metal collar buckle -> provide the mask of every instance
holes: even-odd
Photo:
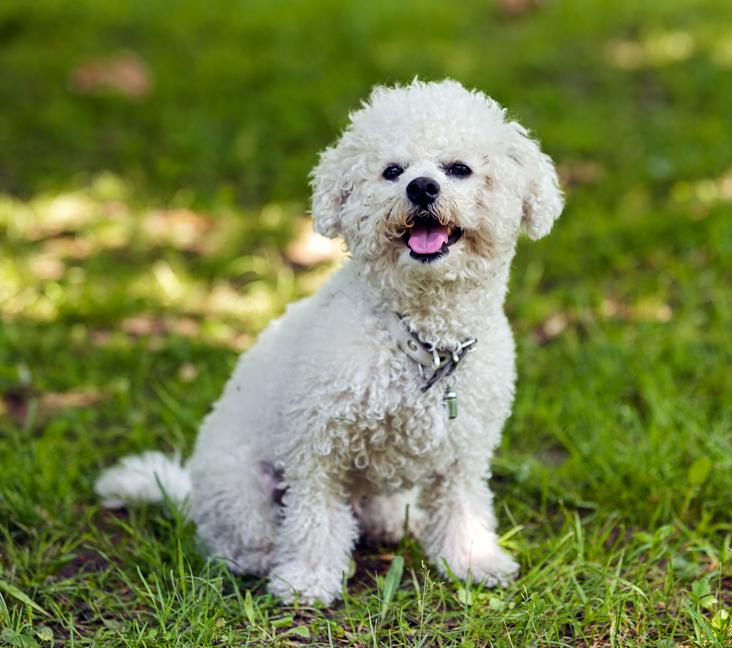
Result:
[[[390,332],[395,339],[398,345],[411,359],[417,363],[421,376],[425,383],[421,389],[423,393],[427,391],[440,380],[452,374],[464,357],[474,346],[478,340],[474,338],[468,338],[458,345],[458,349],[439,349],[422,341],[417,334],[409,330],[403,321],[402,317],[396,313],[391,313],[388,323]]]
[[[426,384],[420,389],[423,393],[427,391],[436,383],[440,380],[452,374],[455,370],[460,362],[477,342],[476,338],[469,338],[458,345],[458,349],[454,351],[444,352],[440,354],[437,349],[433,349],[433,372],[431,376],[426,379]],[[422,367],[420,364],[420,369],[423,379]]]

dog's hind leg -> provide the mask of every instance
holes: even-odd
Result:
[[[316,472],[300,466],[305,477],[289,475],[285,470],[288,485],[283,500],[283,519],[279,530],[269,585],[270,591],[287,602],[291,602],[297,595],[302,602],[311,603],[318,599],[326,604],[339,597],[344,576],[348,571],[351,552],[357,536],[357,524],[352,510],[340,484],[317,478]]]
[[[358,520],[361,533],[368,542],[394,544],[399,542],[407,529],[414,535],[418,535],[422,520],[423,512],[417,503],[417,488],[388,495],[367,495],[353,499],[352,506]]]
[[[264,574],[269,570],[278,522],[278,494],[275,474],[265,463],[257,461],[253,456],[242,456],[241,451],[235,452],[207,453],[205,465],[192,462],[191,469],[193,484],[190,506],[190,515],[197,525],[197,533],[212,556],[222,559],[237,573]]]

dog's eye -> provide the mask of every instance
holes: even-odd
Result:
[[[457,177],[466,177],[472,174],[472,170],[466,165],[460,162],[455,162],[446,165],[444,169],[447,175]]]
[[[382,177],[388,180],[395,180],[403,173],[404,169],[400,166],[396,164],[391,164],[386,167],[382,173]]]

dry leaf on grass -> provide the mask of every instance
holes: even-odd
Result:
[[[33,256],[28,263],[28,268],[35,278],[42,281],[47,280],[54,280],[59,279],[63,276],[65,269],[65,264],[58,258],[52,255],[43,253]]]
[[[562,186],[576,186],[588,184],[595,182],[602,177],[604,170],[600,164],[590,161],[575,161],[573,162],[568,162],[558,165],[557,169],[561,182]]]
[[[649,298],[641,300],[633,305],[624,304],[614,297],[606,297],[600,305],[600,314],[607,319],[615,319],[635,321],[654,321],[664,323],[669,322],[673,317],[673,309],[667,304],[656,299]]]
[[[536,339],[539,344],[545,344],[560,335],[567,327],[569,323],[569,318],[566,313],[559,312],[554,314],[541,323],[536,329],[534,333]]]
[[[111,91],[132,98],[141,98],[149,94],[151,87],[151,78],[147,64],[137,54],[130,52],[121,52],[106,58],[91,59],[82,63],[72,71],[70,80],[73,88],[79,93],[86,94],[102,91]]]
[[[61,236],[46,241],[43,245],[43,250],[44,254],[58,259],[69,258],[79,260],[87,258],[92,253],[92,245],[88,239],[77,236]]]
[[[193,381],[197,378],[198,374],[198,370],[195,365],[189,362],[186,362],[179,367],[178,374],[179,379],[183,382],[189,383]]]
[[[174,318],[163,318],[145,314],[141,314],[125,318],[120,325],[121,330],[130,335],[138,337],[147,336],[158,334],[176,334],[185,337],[194,337],[200,333],[200,324],[196,319],[184,317]]]
[[[213,221],[206,216],[188,209],[176,209],[172,210],[157,210],[150,213],[144,220],[142,224],[142,230],[151,242],[160,245],[169,245],[183,250],[200,251],[203,237],[213,228]]]
[[[42,413],[50,414],[64,409],[86,407],[93,405],[103,400],[105,394],[93,388],[88,389],[81,389],[64,392],[48,392],[40,396],[40,409]]]
[[[541,5],[546,3],[546,0],[498,0],[497,6],[500,13],[512,17],[519,17],[537,8]]]
[[[303,267],[311,267],[321,263],[345,259],[346,255],[343,249],[343,242],[339,239],[329,239],[314,232],[309,221],[301,221],[296,228],[297,236],[285,249],[285,257],[293,264]]]

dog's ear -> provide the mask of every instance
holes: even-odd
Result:
[[[560,188],[556,170],[551,158],[542,152],[537,142],[531,138],[527,130],[516,122],[512,122],[508,125],[514,131],[508,154],[515,163],[521,168],[526,180],[523,198],[523,216],[522,223],[523,231],[533,240],[541,238],[549,233],[555,221],[561,213],[564,205],[564,197]]]
[[[350,189],[344,177],[343,157],[340,142],[334,146],[327,148],[322,152],[318,163],[312,171],[310,179],[312,190],[312,213],[315,231],[320,234],[329,238],[335,238],[341,234],[342,209],[350,193]]]

